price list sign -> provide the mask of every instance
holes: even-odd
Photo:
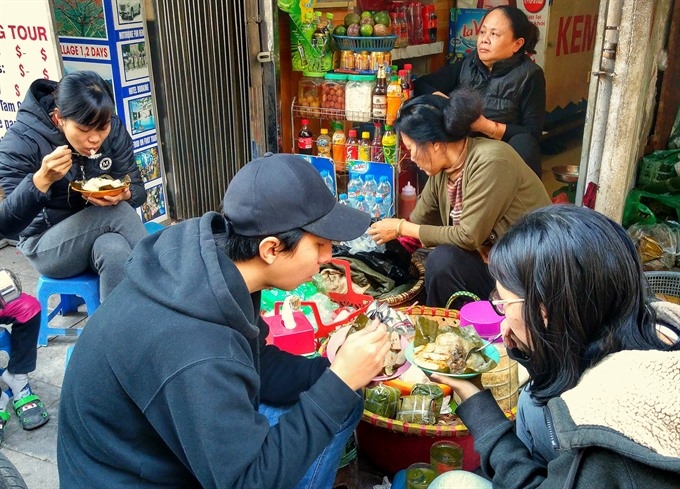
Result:
[[[58,80],[62,77],[62,63],[58,48],[49,0],[0,0],[0,139],[16,118],[16,114],[32,82],[39,78]]]

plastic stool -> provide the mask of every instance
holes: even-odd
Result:
[[[144,225],[149,233],[149,234],[153,234],[155,232],[163,230],[166,227],[156,222],[150,221],[144,223]]]
[[[87,309],[88,316],[91,316],[100,305],[99,284],[99,276],[92,273],[85,273],[75,277],[64,279],[53,279],[41,275],[38,280],[37,289],[37,298],[43,309],[38,340],[38,346],[46,346],[48,342],[48,335],[62,335],[66,336],[79,335],[83,328],[54,328],[49,326],[49,322],[59,313],[63,315],[76,310],[78,305],[84,302]],[[48,314],[48,299],[55,294],[60,294],[60,303],[53,311]]]

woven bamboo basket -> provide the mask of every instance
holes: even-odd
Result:
[[[454,414],[447,418],[447,422],[434,425],[426,425],[402,422],[394,419],[386,418],[365,410],[362,416],[362,421],[357,428],[357,434],[360,450],[374,465],[388,474],[393,474],[414,462],[429,461],[429,449],[433,443],[442,439],[451,439],[463,447],[463,470],[473,470],[480,465],[479,456],[474,450],[474,440],[463,423]],[[397,309],[412,317],[425,316],[442,324],[458,327],[460,325],[459,314],[457,310],[416,305]],[[499,382],[493,378],[494,382],[488,386],[494,394],[498,393],[497,401],[509,419],[514,419],[516,408],[517,381],[512,380],[512,372],[510,370],[508,382]],[[505,368],[502,363],[498,368]],[[510,390],[510,399],[507,398]]]

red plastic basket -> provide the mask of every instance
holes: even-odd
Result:
[[[332,301],[345,307],[351,307],[355,309],[354,311],[340,321],[324,324],[320,316],[316,303],[312,301],[302,301],[300,306],[309,306],[315,318],[317,325],[315,336],[317,340],[327,337],[334,330],[353,321],[356,317],[365,312],[369,304],[374,300],[372,296],[365,294],[360,294],[355,292],[352,287],[350,264],[347,261],[339,259],[332,259],[331,263],[344,268],[347,285],[347,293],[339,293],[329,292],[328,295]],[[276,302],[274,305],[274,314],[280,314],[280,308],[284,302]]]

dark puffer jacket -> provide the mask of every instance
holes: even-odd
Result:
[[[433,73],[419,78],[415,82],[415,95],[429,94],[438,91],[447,94],[459,87],[473,88],[481,94],[484,104],[483,115],[491,120],[505,123],[507,127],[502,139],[506,142],[514,136],[521,133],[529,133],[538,140],[541,134],[545,117],[546,103],[546,85],[543,70],[526,55],[520,52],[509,58],[495,63],[490,71],[481,61],[475,51],[460,62],[448,65]]]
[[[5,200],[0,208],[0,235],[7,237],[26,237],[39,234],[81,210],[87,205],[81,195],[70,190],[69,183],[74,180],[87,179],[106,174],[118,179],[128,175],[131,179],[129,204],[136,208],[146,201],[146,194],[140,172],[134,160],[132,140],[121,120],[114,114],[111,121],[111,132],[100,148],[101,157],[93,161],[85,157],[75,157],[71,169],[62,179],[54,183],[46,194],[37,189],[32,181],[34,173],[40,169],[43,157],[68,142],[63,134],[57,129],[50,116],[55,107],[53,93],[57,85],[55,81],[41,80],[33,82],[26,97],[17,114],[17,119],[0,142],[0,185],[5,195]]]

